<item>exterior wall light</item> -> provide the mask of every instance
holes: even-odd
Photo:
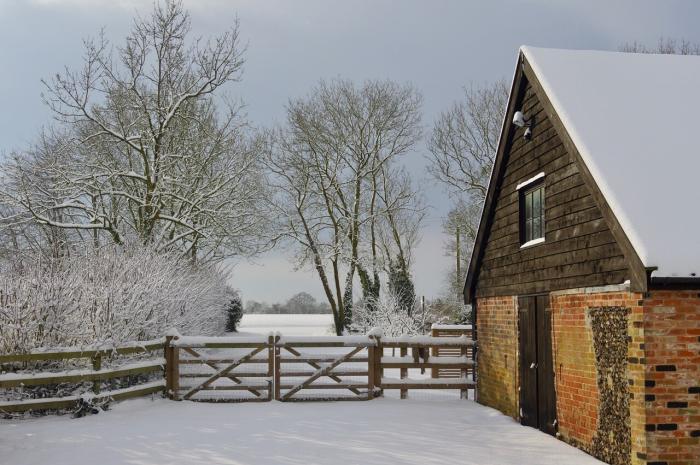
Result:
[[[513,118],[513,124],[518,127],[523,128],[521,127],[526,127],[523,137],[527,140],[531,140],[532,136],[532,129],[534,125],[534,117],[527,118],[522,111],[516,111]]]

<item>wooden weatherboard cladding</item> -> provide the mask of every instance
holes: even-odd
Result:
[[[516,75],[501,143],[485,210],[465,289],[465,298],[531,294],[571,288],[617,284],[631,278],[635,280],[634,272],[641,270],[638,266],[630,265],[629,244],[576,150],[533,73],[524,61]],[[545,239],[543,243],[521,249],[520,214],[518,184],[542,172],[546,174],[543,181],[545,196]],[[524,139],[523,131],[510,124],[515,109],[522,109],[525,114],[536,121],[530,141]]]

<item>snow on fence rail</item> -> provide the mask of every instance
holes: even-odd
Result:
[[[15,354],[0,354],[0,365],[9,363],[20,362],[58,360],[62,360],[80,358],[87,358],[102,357],[114,355],[121,355],[136,354],[164,348],[166,337],[145,341],[139,341],[116,345],[106,345],[52,348],[38,349],[27,353]]]
[[[25,387],[45,386],[50,385],[92,383],[92,392],[68,396],[58,396],[20,400],[5,400],[0,403],[0,412],[22,412],[32,410],[63,409],[74,407],[80,399],[92,401],[112,399],[121,400],[150,394],[164,390],[166,384],[162,378],[156,381],[140,382],[130,387],[101,392],[101,382],[114,379],[163,372],[167,361],[163,358],[144,360],[107,368],[102,368],[103,359],[119,356],[145,354],[158,350],[164,350],[166,345],[166,337],[153,340],[134,342],[120,345],[108,346],[73,347],[42,349],[22,354],[0,354],[0,389],[21,389]],[[89,359],[93,369],[79,369],[56,371],[43,370],[27,372],[30,363],[46,362],[59,363],[64,360]]]

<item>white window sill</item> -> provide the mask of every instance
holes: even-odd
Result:
[[[527,242],[521,245],[520,248],[521,249],[533,246],[539,244],[546,242],[544,237],[539,237],[541,238],[534,239]]]
[[[541,172],[531,178],[524,181],[516,185],[515,191],[516,190],[517,191],[545,177],[545,172]]]

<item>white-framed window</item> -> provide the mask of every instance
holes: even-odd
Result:
[[[520,238],[521,246],[529,246],[544,242],[545,232],[545,196],[544,173],[541,173],[536,176],[518,185],[519,195],[520,225]]]

